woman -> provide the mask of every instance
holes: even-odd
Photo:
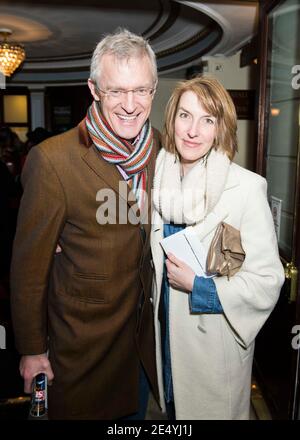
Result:
[[[154,187],[154,212],[151,241],[155,270],[154,299],[157,358],[161,404],[163,408],[166,402],[169,417],[179,419],[249,419],[251,374],[255,338],[274,307],[284,280],[283,268],[280,262],[273,222],[266,196],[266,182],[264,178],[233,163],[232,160],[237,149],[236,128],[236,114],[233,102],[223,86],[215,78],[199,77],[178,84],[168,102],[164,131],[164,146],[157,159]],[[180,255],[164,254],[160,243],[162,239],[187,227],[202,242],[203,250],[207,253],[218,226],[221,222],[231,225],[239,231],[245,258],[240,270],[232,276],[196,276],[194,271],[180,259]]]

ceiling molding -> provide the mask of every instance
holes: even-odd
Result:
[[[139,33],[149,40],[157,56],[159,73],[171,73],[189,66],[200,61],[202,56],[228,56],[233,54],[250,41],[256,30],[257,20],[257,2],[245,1],[220,1],[152,0],[148,2],[137,0],[86,0],[83,5],[81,0],[16,0],[12,2],[0,0],[0,27],[12,27],[14,38],[24,45],[27,55],[25,62],[11,80],[12,83],[31,81],[35,78],[47,81],[58,80],[54,76],[64,74],[66,78],[60,78],[61,83],[68,81],[83,81],[83,74],[88,76],[91,55],[95,46],[105,33],[112,32],[119,26],[127,27],[134,32]],[[79,80],[77,74],[81,75]]]

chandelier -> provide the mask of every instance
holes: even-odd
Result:
[[[16,43],[11,43],[7,42],[7,37],[13,33],[10,29],[0,29],[0,36],[4,39],[0,44],[0,71],[6,76],[11,76],[14,72],[25,59],[25,52],[24,48],[20,45]]]

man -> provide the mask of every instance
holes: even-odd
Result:
[[[142,196],[146,190],[150,194],[154,171],[154,164],[159,141],[148,120],[157,82],[156,56],[143,38],[124,30],[104,38],[97,46],[92,57],[90,78],[88,84],[94,100],[85,119],[74,129],[45,141],[30,151],[23,173],[24,195],[22,201],[14,247],[11,282],[13,318],[17,347],[22,356],[20,366],[25,392],[30,392],[33,377],[44,371],[52,383],[48,391],[49,419],[117,419],[133,414],[132,418],[143,418],[146,408],[149,382],[156,397],[157,391],[152,314],[150,295],[152,274],[149,243],[150,224],[139,220],[150,215],[150,199]],[[101,203],[106,204],[108,189],[116,195],[115,215],[105,217],[105,209],[101,215]],[[129,213],[135,203],[140,207]],[[55,252],[58,244],[62,252]],[[130,217],[133,221],[123,220]]]

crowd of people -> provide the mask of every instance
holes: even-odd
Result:
[[[15,232],[17,215],[20,201],[22,194],[22,186],[20,180],[21,173],[27,156],[31,148],[51,136],[51,133],[42,127],[38,127],[32,131],[27,132],[27,142],[22,142],[16,133],[9,127],[4,125],[0,127],[0,210],[1,214],[0,219],[0,298],[7,298],[9,293],[9,274],[12,244]]]

